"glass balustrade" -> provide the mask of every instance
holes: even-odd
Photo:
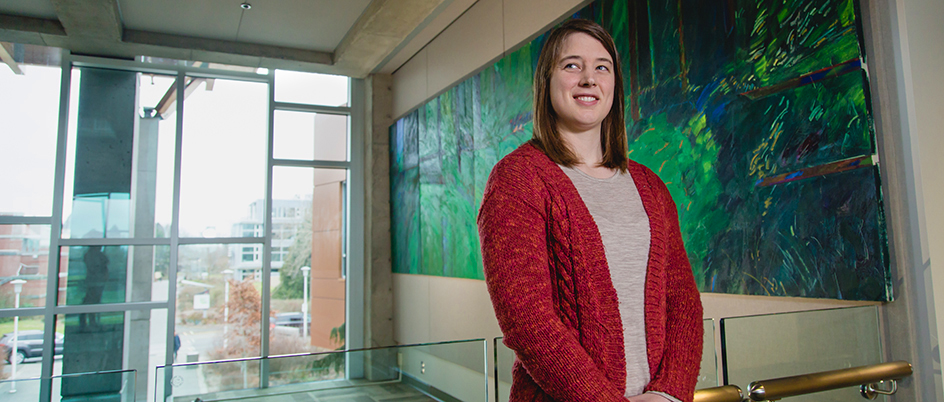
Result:
[[[294,394],[293,399],[318,400],[328,397],[349,400],[383,400],[393,398],[433,398],[446,401],[508,401],[514,352],[504,345],[501,338],[495,338],[489,351],[485,340],[460,341],[370,349],[190,363],[159,367],[156,374],[155,400],[222,400]],[[704,320],[704,346],[697,390],[727,384],[737,385],[747,392],[749,384],[753,381],[880,363],[881,349],[876,306],[721,319],[719,342],[712,319]],[[796,401],[857,401],[860,397],[856,387],[792,398]],[[719,362],[715,345],[722,345]],[[488,359],[494,366],[486,368]]]
[[[725,383],[740,386],[747,396],[750,382],[883,363],[877,306],[860,307],[743,317],[721,319],[723,368]],[[793,402],[814,401],[823,402],[862,401],[858,387],[850,387],[836,390],[788,398]]]
[[[510,391],[512,380],[512,370],[515,359],[514,351],[507,347],[503,342],[503,337],[498,337],[493,339],[494,363],[494,376],[492,377],[494,385],[494,393],[495,401],[507,402],[510,397]]]
[[[407,400],[433,398],[444,401],[487,401],[486,340],[470,340],[357,350],[327,352],[180,364],[158,367],[156,372],[155,401],[204,400],[220,400],[280,396],[290,396],[296,400],[349,400],[368,401],[397,399]]]
[[[0,381],[0,400],[21,401],[39,401],[44,381],[51,381],[51,402],[70,401],[85,401],[89,400],[122,402],[129,401],[135,401],[135,382],[136,374],[135,370],[122,370],[58,375],[47,379],[40,378],[8,379]]]
[[[718,374],[714,319],[704,319],[703,322],[704,329],[702,357],[696,389],[702,389],[716,387],[720,385]]]

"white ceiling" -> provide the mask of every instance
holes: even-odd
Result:
[[[247,0],[252,9],[245,10],[240,7],[242,0],[118,0],[124,28],[129,29],[194,37],[286,47],[327,52],[334,52],[341,41],[370,3],[369,0]]]
[[[451,0],[247,0],[252,9],[245,10],[240,6],[243,0],[0,0],[0,41],[60,47],[79,53],[113,57],[132,57],[141,55],[245,65],[253,67],[287,68],[362,77],[375,71],[389,72],[392,63],[402,63],[423,45],[412,39],[429,40],[432,36],[423,28],[443,27],[458,16],[449,10],[458,8]],[[472,0],[459,0],[463,11]]]

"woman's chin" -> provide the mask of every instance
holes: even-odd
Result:
[[[581,133],[595,131],[599,131],[602,125],[602,119],[575,119],[570,121],[561,123],[558,127],[562,132]]]

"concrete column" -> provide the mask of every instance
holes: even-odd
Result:
[[[369,154],[366,160],[370,161],[369,172],[366,179],[368,207],[365,232],[367,236],[365,249],[369,256],[366,282],[369,299],[367,305],[368,324],[365,326],[370,347],[394,346],[393,331],[393,294],[390,219],[389,142],[389,128],[394,122],[392,118],[392,76],[388,74],[377,74],[369,77],[367,88],[368,113],[369,121],[367,125],[371,130],[366,150]]]
[[[925,224],[926,217],[921,176],[919,133],[915,115],[915,86],[926,84],[912,81],[912,59],[905,13],[905,0],[888,1],[866,0],[862,4],[865,52],[868,56],[868,69],[874,119],[881,162],[882,187],[885,204],[894,300],[880,307],[886,361],[905,360],[914,365],[914,375],[899,383],[898,393],[888,399],[892,401],[943,401],[940,365],[932,357],[939,356],[934,299]]]
[[[154,236],[155,224],[156,180],[159,118],[138,118],[134,137],[132,189],[132,205],[131,230],[133,238],[149,238]],[[151,369],[149,367],[150,322],[151,314],[149,309],[125,313],[125,337],[124,368],[137,370],[135,390],[137,400],[147,400]],[[155,251],[154,247],[139,246],[129,250],[129,259],[131,266],[127,285],[131,292],[129,301],[136,302],[152,301],[153,268]]]
[[[367,166],[365,197],[366,208],[365,227],[365,322],[365,338],[369,347],[391,346],[395,344],[393,333],[393,289],[390,222],[389,141],[389,126],[393,124],[392,111],[393,100],[392,87],[392,76],[388,74],[378,74],[368,77],[366,86],[367,120],[365,125],[371,131],[364,137],[367,142],[365,147]],[[371,379],[387,378],[392,373],[386,368],[396,366],[396,353],[375,353],[368,357],[366,375]]]

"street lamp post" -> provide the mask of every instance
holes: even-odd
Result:
[[[227,350],[228,338],[228,318],[229,308],[228,304],[229,296],[229,278],[233,272],[231,269],[227,269],[221,272],[224,276],[225,287],[224,294],[224,322],[223,341],[224,351]]]
[[[14,332],[10,355],[12,366],[11,380],[12,378],[10,393],[16,393],[16,387],[17,358],[18,336],[18,316],[14,316]],[[20,279],[16,279],[10,282],[14,285],[15,297],[15,309],[18,309],[20,304],[20,296],[23,285],[27,281]]]
[[[303,320],[303,337],[307,337],[309,332],[308,323],[308,313],[309,307],[308,303],[309,297],[309,281],[308,279],[311,268],[307,266],[300,268],[303,273],[303,292],[304,296],[302,308]]]

